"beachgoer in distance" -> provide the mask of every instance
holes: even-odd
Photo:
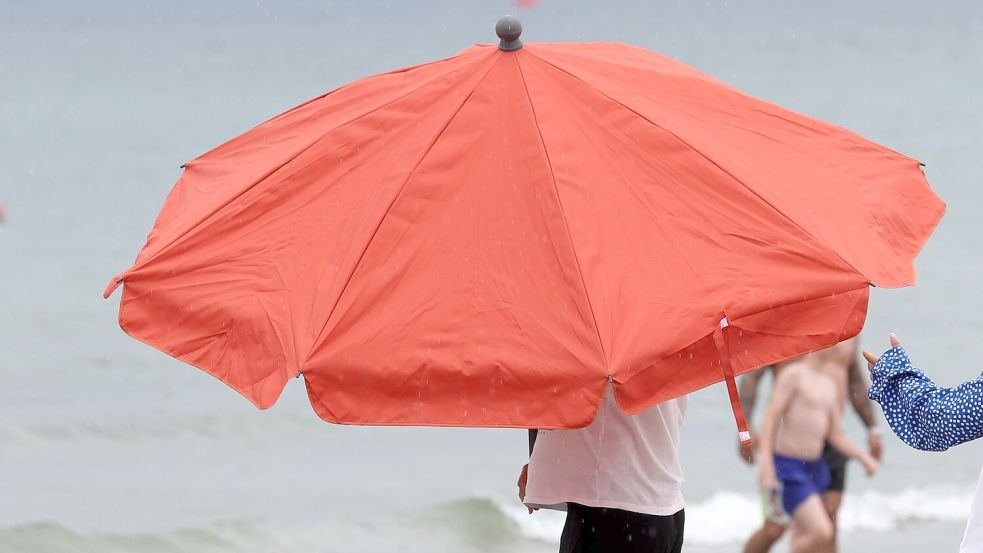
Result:
[[[852,443],[843,431],[841,422],[842,412],[841,389],[825,363],[806,357],[782,370],[776,378],[773,392],[764,415],[759,440],[759,483],[762,491],[772,502],[772,512],[785,512],[791,517],[790,552],[795,553],[829,552],[835,549],[833,522],[820,496],[830,483],[830,473],[822,454],[826,443],[844,455],[861,461],[868,475],[874,474],[878,467],[878,461]]]
[[[566,520],[560,542],[560,553],[648,553],[653,552],[678,553],[682,550],[684,522],[684,502],[681,490],[683,476],[678,456],[681,428],[687,405],[686,397],[666,401],[635,415],[626,415],[616,404],[612,387],[609,383],[597,416],[591,424],[582,429],[530,431],[530,461],[522,469],[518,483],[520,498],[532,512],[535,507],[566,510]]]
[[[806,363],[821,365],[826,373],[833,378],[839,393],[839,403],[841,413],[848,401],[867,429],[868,450],[871,456],[880,461],[883,452],[881,436],[871,402],[867,397],[867,382],[860,358],[857,338],[852,338],[827,349],[812,354],[774,365],[770,371],[764,369],[747,374],[740,380],[739,389],[741,402],[749,414],[753,413],[759,385],[767,372],[771,372],[773,379],[788,367]],[[823,456],[830,473],[830,484],[822,495],[822,501],[833,523],[834,542],[837,534],[837,516],[842,502],[848,458],[827,444],[823,448]],[[744,553],[767,553],[774,543],[780,539],[787,527],[787,521],[766,518],[762,526],[752,534],[745,546]],[[739,447],[740,456],[748,463],[754,463],[754,450]],[[752,427],[752,436],[758,436]]]
[[[983,375],[953,388],[939,387],[921,371],[913,366],[899,339],[892,333],[890,339],[891,348],[879,357],[867,351],[862,352],[868,363],[872,384],[869,391],[870,399],[879,402],[889,425],[902,441],[919,450],[932,451],[944,451],[956,445],[983,437]],[[981,474],[959,553],[983,553],[983,474]]]

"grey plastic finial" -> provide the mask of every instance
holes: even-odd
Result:
[[[508,52],[515,51],[521,49],[523,45],[519,38],[522,31],[522,26],[520,21],[514,16],[504,16],[497,21],[496,28],[496,35],[500,38],[499,49]]]

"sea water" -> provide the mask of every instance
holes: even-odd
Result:
[[[49,2],[5,2],[0,11],[0,198],[9,213],[0,227],[0,552],[172,552],[555,551],[563,515],[544,511],[528,516],[515,497],[515,482],[527,450],[523,431],[344,427],[324,424],[311,411],[300,381],[291,381],[276,407],[262,413],[206,374],[126,337],[115,323],[119,295],[106,302],[99,296],[109,278],[131,263],[182,163],[288,107],[361,76],[450,55],[474,42],[494,42],[493,23],[506,12],[519,13],[528,41],[618,40],[661,51],[761,97],[849,128],[919,160],[950,211],[918,260],[919,285],[904,290],[874,290],[863,344],[883,349],[888,329],[900,333],[914,360],[941,383],[951,385],[976,376],[983,367],[982,223],[977,211],[983,204],[983,8],[975,2],[601,2],[544,0],[517,12],[510,2],[119,1]],[[944,454],[913,451],[888,434],[882,472],[869,480],[852,464],[841,519],[843,551],[955,549],[983,458],[983,444],[966,444]],[[717,385],[692,395],[683,437],[688,551],[734,551],[761,520],[754,470],[739,460],[726,391]],[[855,416],[847,414],[849,434],[864,440]]]

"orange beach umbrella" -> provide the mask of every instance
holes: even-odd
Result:
[[[591,422],[610,381],[620,408],[630,413],[726,379],[732,392],[735,375],[857,335],[864,323],[869,286],[899,287],[914,283],[913,260],[946,209],[924,179],[919,162],[840,128],[759,100],[673,59],[619,43],[522,44],[514,17],[499,21],[500,44],[473,46],[450,58],[361,79],[289,110],[187,163],[133,266],[110,281],[105,296],[124,283],[119,324],[133,337],[208,372],[263,409],[274,404],[289,378],[302,375],[317,415],[335,423],[552,428],[580,427]]]

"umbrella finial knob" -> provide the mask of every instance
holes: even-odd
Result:
[[[499,49],[506,52],[515,51],[521,49],[523,45],[519,38],[522,31],[522,26],[520,21],[516,17],[508,15],[499,19],[496,25],[496,35],[500,38]]]

